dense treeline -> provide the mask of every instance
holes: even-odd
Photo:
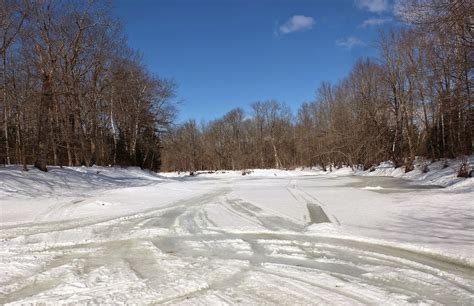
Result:
[[[110,13],[109,1],[35,0],[1,0],[0,11],[1,103],[1,121],[2,125],[0,157],[7,164],[32,164],[43,170],[47,170],[46,165],[136,165],[157,170],[160,165],[160,134],[172,123],[174,112],[172,101],[175,87],[173,83],[150,74],[141,62],[140,55],[127,46],[118,22]]]
[[[0,106],[1,112],[0,157],[5,164],[32,164],[45,171],[47,164],[62,165],[137,165],[148,169],[178,170],[229,169],[307,166],[358,165],[368,168],[381,161],[390,159],[397,165],[412,169],[415,156],[425,156],[433,159],[473,154],[474,112],[473,99],[474,51],[473,2],[464,0],[406,0],[397,2],[397,12],[404,25],[390,32],[382,34],[378,42],[379,59],[360,59],[346,78],[336,84],[323,83],[317,91],[316,101],[302,104],[295,115],[285,104],[273,100],[253,103],[248,115],[241,109],[232,110],[221,119],[199,125],[193,121],[171,128],[175,112],[173,101],[175,86],[173,82],[151,75],[142,63],[139,54],[127,46],[118,21],[111,15],[108,1],[52,0],[0,0]]]
[[[318,88],[316,101],[302,105],[294,117],[288,107],[277,101],[255,102],[248,118],[241,109],[232,110],[221,119],[198,126],[193,120],[175,128],[165,141],[165,149],[162,155],[164,170],[174,170],[229,169],[307,166],[319,165],[326,167],[333,165],[362,165],[365,169],[384,160],[391,160],[398,166],[405,166],[407,171],[412,169],[415,156],[423,156],[433,159],[473,154],[474,112],[473,97],[474,55],[473,46],[474,16],[474,5],[472,1],[456,0],[409,0],[397,2],[398,15],[405,25],[393,31],[382,34],[378,42],[380,59],[361,59],[345,79],[335,85],[324,83]]]

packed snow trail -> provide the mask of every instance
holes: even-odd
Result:
[[[415,231],[395,241],[390,235],[374,237],[370,235],[403,220],[403,206],[397,206],[397,213],[375,214],[369,210],[386,210],[396,201],[403,204],[403,195],[419,200],[442,196],[442,190],[421,189],[417,198],[412,190],[396,194],[350,187],[368,182],[403,189],[403,182],[347,177],[335,178],[295,175],[286,177],[212,177],[165,180],[120,189],[86,193],[82,192],[80,199],[72,193],[73,200],[57,199],[52,211],[40,211],[29,223],[2,222],[1,235],[0,303],[107,303],[212,304],[233,303],[252,304],[258,303],[295,304],[395,304],[426,303],[460,305],[474,305],[474,267],[469,259],[455,257],[431,246],[453,243],[453,248],[464,241],[450,239],[468,229],[454,229],[456,220],[446,219],[442,226],[451,227],[442,237],[423,240]],[[349,218],[339,211],[347,211],[334,192],[367,210],[366,217],[379,219],[384,225],[371,221],[365,224],[354,211]],[[114,206],[113,198],[129,205],[140,203],[131,214],[121,206]],[[93,217],[73,218],[75,214],[86,216],[85,208],[97,208]],[[37,200],[38,204],[51,201],[49,196]],[[466,248],[472,248],[472,237],[464,243]],[[161,193],[173,193],[166,202]],[[466,219],[472,217],[472,211],[465,210]],[[374,200],[379,205],[372,208]],[[330,201],[331,192],[335,202]]]

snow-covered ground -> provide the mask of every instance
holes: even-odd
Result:
[[[256,170],[242,177],[241,172],[198,173],[195,177],[175,173],[155,174],[137,169],[89,168],[53,168],[48,173],[11,167],[0,169],[0,303],[84,303],[263,304],[419,304],[474,305],[474,178],[456,179],[457,162],[438,162],[428,166],[430,171],[424,173],[419,169],[406,174],[385,164],[370,172],[354,172],[347,168],[328,173],[316,170]]]

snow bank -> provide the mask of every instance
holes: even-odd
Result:
[[[155,173],[134,167],[125,168],[103,167],[49,167],[49,172],[43,172],[36,169],[25,171],[19,166],[9,166],[0,169],[0,226],[10,226],[16,224],[32,222],[44,222],[68,220],[84,218],[93,218],[98,219],[122,216],[168,205],[175,201],[194,195],[198,196],[213,189],[215,186],[202,186],[200,182],[189,182],[163,177]]]
[[[430,162],[420,158],[415,161],[414,165],[415,169],[412,171],[405,173],[405,168],[403,167],[395,168],[393,164],[389,162],[380,163],[373,171],[365,171],[355,172],[356,175],[371,176],[389,176],[407,179],[418,182],[416,184],[435,185],[452,189],[469,189],[474,190],[474,178],[462,178],[456,177],[460,166],[461,160],[457,159],[445,159],[434,162]],[[468,157],[467,161],[469,165],[474,165],[474,155]]]
[[[49,172],[43,172],[33,168],[28,171],[23,171],[21,166],[9,166],[4,168],[0,168],[0,198],[13,196],[18,197],[24,196],[29,197],[35,197],[49,195],[63,195],[71,193],[86,192],[96,189],[107,189],[123,187],[143,186],[154,182],[158,182],[165,179],[152,172],[146,171],[136,167],[123,168],[107,167],[99,167],[95,166],[91,167],[49,167]]]
[[[457,177],[458,171],[461,163],[461,159],[443,159],[435,162],[431,162],[422,158],[417,158],[414,163],[415,170],[405,173],[405,167],[400,167],[396,168],[392,162],[387,161],[382,163],[370,170],[363,171],[359,170],[355,170],[349,167],[333,168],[332,171],[322,171],[320,167],[307,168],[303,168],[300,172],[310,175],[325,175],[330,177],[359,176],[371,176],[375,177],[379,176],[401,178],[420,185],[431,185],[459,190],[474,191],[474,180],[472,177],[468,178]],[[474,155],[464,158],[471,169],[474,168]],[[368,186],[363,189],[372,190],[379,190],[384,188],[377,186]],[[279,171],[277,170],[266,170],[269,171]],[[292,171],[296,174],[298,171]]]

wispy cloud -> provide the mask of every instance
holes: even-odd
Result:
[[[420,4],[416,4],[417,9],[413,10],[411,5],[405,1],[399,0],[395,0],[393,7],[393,14],[403,21],[410,22],[414,21],[421,16],[426,16],[432,13],[429,5]]]
[[[305,16],[303,15],[294,15],[288,20],[286,22],[279,26],[279,33],[284,34],[289,34],[294,32],[307,30],[311,29],[314,26],[315,22],[314,18]]]
[[[389,1],[387,0],[355,0],[355,5],[361,9],[364,9],[370,11],[368,12],[381,13],[387,11],[389,8]]]
[[[392,18],[370,18],[364,21],[363,22],[363,23],[359,25],[359,27],[363,27],[378,26],[389,22],[392,21]]]
[[[349,50],[355,47],[360,46],[364,46],[365,44],[363,41],[356,37],[351,36],[349,37],[343,38],[336,40],[336,45],[345,49]]]

